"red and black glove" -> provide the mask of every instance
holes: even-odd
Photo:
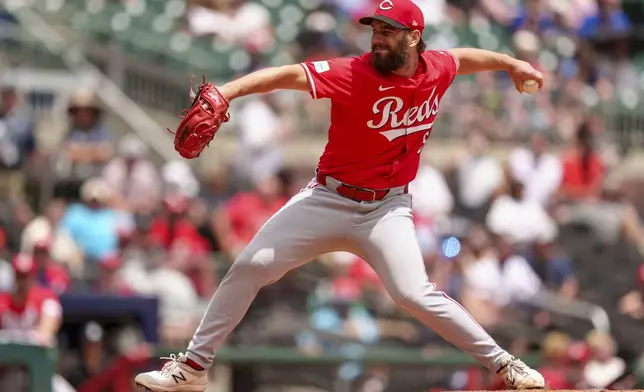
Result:
[[[185,109],[179,116],[182,120],[175,132],[170,131],[175,135],[174,145],[177,152],[183,157],[187,159],[193,159],[198,157],[204,149],[208,146],[223,123],[227,122],[230,118],[228,113],[229,103],[212,83],[206,81],[204,76],[203,82],[199,87],[196,93],[191,88],[190,95],[194,98],[190,109]]]

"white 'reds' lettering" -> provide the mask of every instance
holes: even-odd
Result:
[[[372,129],[380,129],[388,125],[389,129],[379,132],[390,141],[404,135],[431,129],[434,123],[421,124],[426,120],[433,119],[438,112],[440,97],[435,96],[437,87],[434,87],[428,99],[420,105],[409,108],[404,113],[400,113],[404,106],[404,102],[401,98],[393,96],[383,97],[374,103],[372,110],[375,115],[381,115],[375,121],[371,120],[367,122],[367,126]],[[414,126],[414,124],[422,123],[419,125]]]

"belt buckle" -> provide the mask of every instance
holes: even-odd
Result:
[[[375,190],[371,189],[362,188],[350,186],[348,187],[353,188],[361,192],[368,192],[372,194],[372,199],[370,200],[364,200],[364,202],[368,202],[370,203],[376,201],[377,196],[377,192]],[[343,185],[347,186],[346,184]]]
[[[377,194],[375,190],[369,189],[363,189],[363,191],[366,191],[371,192],[372,196],[372,199],[368,202],[372,202],[376,201]]]

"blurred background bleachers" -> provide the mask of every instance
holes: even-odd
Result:
[[[369,31],[355,22],[379,1],[355,0],[3,0],[0,9],[0,292],[12,293],[19,281],[10,262],[17,253],[31,255],[38,270],[33,283],[55,290],[63,307],[63,321],[54,350],[45,352],[54,359],[57,389],[67,382],[78,391],[131,392],[134,372],[159,365],[157,357],[184,349],[216,287],[233,260],[262,224],[311,178],[326,139],[329,102],[311,100],[306,94],[282,91],[238,100],[231,108],[232,117],[203,156],[194,161],[179,160],[167,129],[177,126],[176,112],[188,106],[191,77],[220,83],[264,67],[361,53],[369,48]],[[644,2],[635,0],[416,0],[426,16],[426,42],[431,49],[470,46],[510,53],[535,65],[546,75],[546,87],[537,95],[519,95],[502,72],[458,77],[445,97],[417,179],[411,186],[417,231],[430,279],[458,301],[505,346],[543,370],[552,388],[609,388],[641,386],[644,319],[644,181]],[[226,344],[212,373],[214,391],[385,391],[501,388],[468,358],[395,308],[368,264],[348,253],[326,254],[262,291],[245,319]],[[14,330],[2,326],[3,309],[0,301],[0,363],[29,364],[48,376],[42,353],[18,339]],[[0,368],[0,391],[21,391],[26,381],[9,376]],[[461,251],[456,257],[446,257],[442,244],[451,235],[461,240]],[[32,391],[45,392],[36,379],[28,383]]]

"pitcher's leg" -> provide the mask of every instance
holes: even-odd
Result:
[[[242,319],[261,288],[279,279],[290,270],[309,261],[318,255],[332,250],[337,244],[336,236],[342,232],[343,219],[349,219],[350,213],[344,218],[341,211],[328,211],[329,203],[333,203],[328,192],[320,189],[307,189],[296,196],[281,210],[266,223],[235,261],[214,295],[187,349],[187,357],[205,368],[211,367],[217,349]]]
[[[465,309],[444,293],[436,290],[435,285],[429,282],[411,218],[411,212],[408,195],[403,195],[398,202],[400,205],[387,208],[388,212],[380,217],[377,213],[373,215],[373,223],[367,222],[361,229],[365,229],[363,248],[365,258],[378,274],[389,293],[397,304],[411,315],[433,330],[446,340],[474,357],[491,370],[497,370],[505,358],[509,356],[469,314]],[[384,202],[394,204],[394,200]]]
[[[497,371],[508,386],[518,389],[544,389],[545,383],[543,376],[503,350],[469,314],[465,309],[442,292],[436,290],[434,285],[429,282],[416,237],[411,215],[411,199],[407,194],[398,197],[387,200],[374,210],[366,214],[359,231],[364,255],[381,278],[385,286],[398,305],[427,326],[431,328],[448,341],[474,357],[481,363],[493,371]]]

